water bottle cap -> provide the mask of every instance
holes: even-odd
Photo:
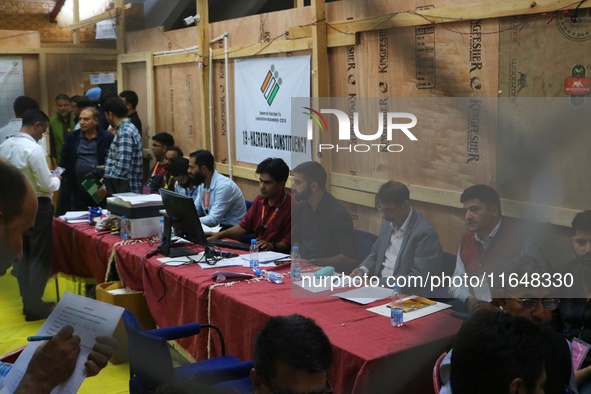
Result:
[[[161,217],[160,222],[163,223],[164,221],[163,217],[162,219]]]
[[[126,219],[128,217],[126,215],[122,215],[121,217],[122,219]]]
[[[293,246],[292,249],[294,251],[299,251],[299,247],[297,246]]]
[[[257,240],[255,239],[251,239],[251,244],[256,244]]]
[[[398,286],[400,285],[395,285],[394,288],[396,290],[400,290],[402,289]]]
[[[259,269],[258,268],[255,272],[256,275],[259,276],[261,275],[262,271]]]

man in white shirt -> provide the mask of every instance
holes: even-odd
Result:
[[[395,181],[389,181],[382,185],[377,195],[378,207],[382,214],[382,223],[379,236],[372,248],[370,255],[366,257],[359,267],[352,271],[351,276],[361,276],[365,274],[382,278],[394,277],[396,284],[392,279],[389,284],[385,280],[381,281],[391,286],[398,284],[402,287],[409,287],[409,275],[426,278],[429,272],[433,274],[440,272],[442,251],[437,232],[429,221],[410,205],[410,193],[406,185]],[[418,287],[421,283],[413,281],[410,287]],[[400,277],[407,277],[404,281],[399,281]]]
[[[18,168],[33,186],[37,197],[38,207],[34,226],[24,239],[23,248],[23,258],[14,264],[14,270],[18,280],[20,293],[23,301],[23,311],[26,321],[32,321],[46,318],[52,310],[53,303],[43,303],[42,298],[46,283],[49,278],[51,247],[53,208],[51,200],[52,194],[60,188],[60,177],[51,174],[42,149],[37,143],[42,137],[48,127],[49,119],[45,113],[39,110],[31,110],[24,113],[20,131],[0,145],[0,157],[5,158]]]
[[[13,103],[13,109],[15,114],[15,118],[11,119],[7,125],[0,129],[0,145],[6,140],[14,136],[20,129],[22,125],[22,116],[27,110],[39,109],[39,105],[37,101],[32,98],[25,96],[18,96]],[[43,136],[37,143],[42,147],[44,155],[47,156],[47,150],[45,136]]]

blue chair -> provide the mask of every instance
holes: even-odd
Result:
[[[131,394],[150,393],[158,387],[166,383],[190,378],[201,385],[212,386],[222,382],[239,380],[248,376],[253,365],[252,361],[243,362],[234,356],[226,356],[223,336],[217,327],[207,324],[192,323],[171,327],[143,331],[133,313],[126,310],[123,315],[123,319],[128,338],[130,374],[129,390]],[[199,334],[202,327],[213,329],[219,334],[221,345],[222,356],[174,368],[168,345],[166,341],[179,339]]]
[[[357,253],[361,263],[371,252],[371,249],[378,237],[377,235],[361,230],[357,229],[353,229],[354,236],[356,243]]]

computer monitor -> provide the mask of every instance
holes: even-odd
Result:
[[[170,257],[176,257],[196,254],[196,252],[187,248],[171,247],[171,230],[174,229],[175,235],[185,239],[193,243],[206,246],[207,242],[193,199],[189,197],[164,189],[159,190],[165,210],[163,242],[159,247],[159,252],[163,255]]]

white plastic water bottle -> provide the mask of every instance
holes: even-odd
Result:
[[[294,246],[292,247],[291,258],[291,264],[290,273],[293,281],[297,281],[301,280],[301,267],[299,247],[298,246]]]
[[[392,302],[391,303],[391,324],[395,327],[399,327],[403,326],[403,321],[404,323],[402,304],[403,296],[400,288],[397,284],[394,288],[391,298]]]
[[[259,258],[258,254],[259,250],[257,244],[257,240],[255,239],[251,239],[250,252],[250,270],[254,272],[256,272],[259,268]]]
[[[128,239],[129,237],[129,222],[125,214],[121,216],[120,225],[120,238],[124,240]]]
[[[276,272],[257,269],[255,273],[256,273],[256,275],[268,280],[269,281],[273,283],[279,284],[283,283],[283,276],[280,274]]]
[[[160,219],[159,228],[159,243],[163,243],[164,241],[164,218]]]

